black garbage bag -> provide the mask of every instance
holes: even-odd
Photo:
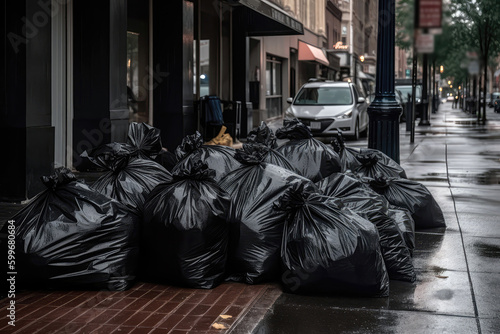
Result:
[[[231,201],[229,195],[214,181],[215,171],[208,168],[206,164],[200,161],[198,155],[198,159],[191,159],[189,164],[184,165],[185,169],[177,169],[171,182],[158,185],[150,195],[145,206],[142,240],[141,271],[147,279],[193,288],[201,288],[208,289],[216,287],[224,280],[227,253],[229,229],[227,218],[230,209]]]
[[[360,153],[360,148],[349,147],[345,145],[345,142],[340,132],[337,136],[333,138],[331,144],[334,150],[339,156],[341,163],[342,168],[341,169],[342,172],[353,171],[362,164],[356,159],[356,155]]]
[[[277,148],[277,151],[284,155],[292,164],[296,169],[300,175],[304,176],[314,182],[318,181],[333,173],[341,171],[341,163],[338,154],[330,147],[318,140],[314,138],[309,128],[302,123],[297,119],[290,120],[284,119],[284,126],[276,131],[276,136],[280,139],[290,138],[288,142]]]
[[[115,199],[131,208],[141,215],[145,199],[150,192],[161,182],[167,182],[171,180],[171,175],[164,167],[148,158],[139,158],[137,149],[128,144],[112,143],[103,145],[97,148],[86,151],[81,154],[94,163],[107,171],[96,182],[92,184],[92,188],[100,192],[105,195]]]
[[[339,154],[342,166],[342,171],[345,172],[349,170],[361,176],[373,177],[378,174],[391,177],[396,177],[407,178],[405,170],[396,162],[380,150],[368,148],[352,148],[346,146],[341,134],[340,132],[333,140],[331,144],[336,152]]]
[[[261,122],[260,126],[255,128],[247,134],[247,143],[255,143],[262,144],[268,147],[272,148],[276,148],[278,147],[277,143],[277,139],[273,131],[269,128],[265,122]]]
[[[353,172],[358,174],[362,176],[374,177],[377,175],[383,175],[389,177],[394,177],[407,178],[405,171],[401,166],[389,157],[382,152],[374,149],[360,149],[360,153],[356,155],[356,159],[359,161],[360,165],[352,170]]]
[[[234,157],[235,149],[227,146],[217,145],[204,145],[203,136],[197,131],[195,134],[186,136],[181,143],[176,149],[175,154],[178,161],[177,165],[172,170],[172,174],[178,169],[184,170],[186,164],[192,164],[188,161],[193,154],[199,154],[198,158],[207,164],[209,168],[216,171],[215,181],[218,181],[228,173],[241,167],[241,165]]]
[[[145,159],[149,158],[153,160],[161,153],[162,149],[162,144],[160,134],[160,130],[145,123],[138,123],[134,122],[130,123],[128,132],[127,143],[136,149],[138,157]]]
[[[412,261],[412,256],[403,237],[397,222],[388,215],[389,203],[384,197],[365,187],[362,182],[343,174],[335,173],[315,184],[322,190],[324,195],[339,198],[343,204],[357,214],[366,219],[375,225],[378,231],[380,238],[380,246],[387,271],[390,279],[400,280],[412,282],[416,280],[415,270]]]
[[[167,171],[171,172],[177,161],[175,154],[162,147],[162,144],[160,134],[160,130],[145,123],[138,123],[134,122],[130,124],[127,141],[128,144],[135,148],[139,157],[145,159],[151,159],[163,166]]]
[[[389,205],[388,216],[392,218],[398,225],[399,230],[402,235],[406,245],[410,252],[410,254],[413,258],[413,254],[415,247],[415,224],[413,219],[409,210],[397,207],[393,205]]]
[[[247,144],[243,144],[242,150],[251,154],[254,150],[259,150],[263,156],[263,160],[261,161],[268,163],[276,165],[282,167],[291,171],[295,173],[299,173],[297,171],[290,161],[287,159],[280,153],[276,150],[268,146],[262,144],[254,143]]]
[[[416,181],[394,177],[386,177],[378,174],[375,178],[363,178],[363,182],[365,182],[378,193],[382,195],[392,204],[398,207],[404,208],[409,210],[415,223],[415,229],[442,227],[446,227],[444,216],[440,207],[428,189],[422,184]]]
[[[272,204],[288,189],[294,189],[301,185],[312,191],[319,191],[311,181],[299,175],[281,167],[264,162],[264,154],[258,146],[252,145],[253,151],[237,150],[236,156],[245,166],[230,173],[220,181],[220,185],[230,194],[233,203],[230,215],[231,222],[230,241],[230,247],[228,267],[229,280],[254,284],[270,280],[278,280],[280,267],[280,248],[286,212],[275,210]]]
[[[338,199],[299,189],[286,192],[275,204],[278,209],[288,213],[285,225],[281,250],[281,257],[283,266],[282,281],[287,291],[295,293],[343,293],[373,296],[389,296],[389,279],[380,249],[378,232],[373,224],[346,208],[342,208],[342,204]]]
[[[178,163],[177,158],[174,153],[171,152],[164,148],[156,157],[154,160],[161,165],[168,171],[171,172],[176,164]]]
[[[130,288],[133,284],[137,270],[139,246],[139,218],[124,205],[92,189],[78,180],[67,168],[59,168],[49,177],[43,177],[42,181],[48,189],[39,194],[22,210],[14,217],[16,244],[16,267],[20,284],[27,287],[88,289],[121,291]]]

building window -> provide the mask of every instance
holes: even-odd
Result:
[[[342,26],[342,35],[347,35],[347,27],[346,26]]]
[[[347,45],[346,38],[347,37],[342,37],[342,43],[343,45]]]
[[[281,116],[282,112],[282,65],[281,61],[275,57],[268,56],[266,60],[266,102],[267,118],[271,118]]]

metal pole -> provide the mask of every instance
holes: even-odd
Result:
[[[399,119],[402,109],[396,101],[394,87],[395,63],[395,0],[379,0],[378,22],[377,55],[376,85],[375,98],[368,108],[369,122],[369,130],[368,147],[380,150],[395,161],[399,163],[400,158],[399,135]]]
[[[414,30],[413,37],[412,72],[412,97],[411,120],[411,124],[410,143],[414,143],[415,137],[415,125],[416,103],[416,95],[417,73],[417,67],[418,57],[416,48],[416,44],[417,26],[418,16],[419,0],[414,0]]]
[[[432,113],[436,113],[437,111],[436,86],[436,79],[435,81],[436,75],[436,70],[435,59],[433,59],[432,66],[432,73],[433,71],[432,78],[432,109]]]
[[[422,108],[420,118],[419,126],[426,126],[430,125],[428,114],[429,99],[428,94],[428,82],[429,78],[428,63],[428,56],[427,54],[423,54],[423,62],[422,69],[423,67],[422,90]]]
[[[417,67],[418,57],[416,53],[416,49],[414,45],[413,51],[412,72],[412,98],[411,119],[411,130],[410,143],[414,143],[415,135],[415,119],[416,101],[416,97],[415,99],[416,94],[417,72],[418,68]]]

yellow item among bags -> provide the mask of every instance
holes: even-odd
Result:
[[[232,147],[233,145],[233,140],[230,134],[225,133],[225,132],[227,128],[224,126],[222,126],[220,131],[218,135],[209,141],[204,144],[209,145],[220,145]]]

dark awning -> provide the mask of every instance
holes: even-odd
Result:
[[[304,29],[302,23],[293,18],[285,11],[269,1],[263,0],[239,0],[236,2],[244,7],[246,22],[244,23],[246,32],[248,36],[264,36],[287,35],[304,35]]]
[[[337,71],[340,71],[340,59],[334,52],[330,51],[327,50],[326,53],[329,64],[329,67]]]

